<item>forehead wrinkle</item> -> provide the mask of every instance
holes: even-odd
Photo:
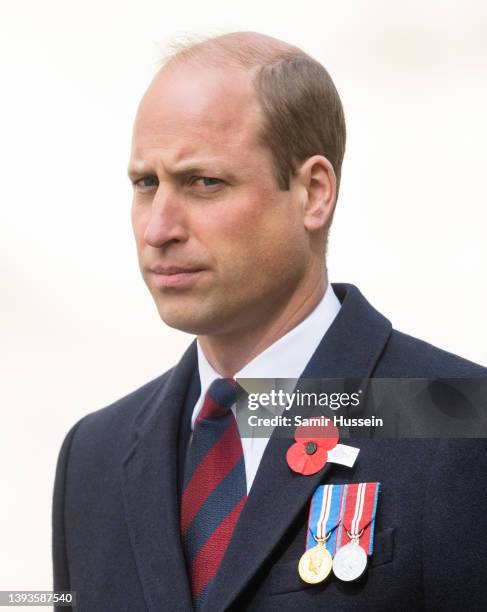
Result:
[[[253,133],[243,128],[232,130],[231,139],[226,132],[222,134],[218,131],[209,132],[203,129],[186,131],[183,125],[180,131],[173,130],[172,133],[155,131],[148,127],[134,136],[133,147],[133,158],[152,165],[161,164],[168,168],[176,167],[181,164],[202,165],[209,163],[224,163],[228,166],[242,161],[249,149],[257,140]]]
[[[232,145],[232,141],[240,145],[258,131],[258,119],[250,109],[243,116],[240,112],[221,114],[206,112],[199,112],[192,115],[186,114],[182,117],[170,117],[157,113],[139,116],[134,127],[134,140],[142,141],[149,146],[157,146],[161,143],[173,140],[186,140],[190,141],[199,140],[210,143],[216,141],[220,147],[222,143]]]
[[[205,155],[193,154],[185,155],[183,151],[178,157],[171,160],[161,158],[160,151],[154,150],[147,154],[146,159],[135,157],[129,162],[129,174],[139,176],[147,173],[151,171],[162,172],[169,174],[184,174],[190,172],[204,172],[208,171],[217,175],[223,175],[229,173],[234,174],[236,165],[240,170],[241,164],[232,163],[229,159],[227,155]]]

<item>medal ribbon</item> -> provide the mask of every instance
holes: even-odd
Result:
[[[338,485],[322,485],[317,488],[311,501],[308,523],[308,527],[306,545],[306,551],[319,543],[314,538],[325,538],[330,531],[332,533],[325,544],[328,551],[333,555],[336,549],[337,527],[342,519],[347,485]]]
[[[347,490],[342,522],[338,536],[338,547],[348,544],[351,540],[348,534],[359,535],[364,530],[358,541],[358,543],[369,556],[373,551],[373,536],[378,495],[380,482],[371,482],[369,483],[355,483],[347,485]]]

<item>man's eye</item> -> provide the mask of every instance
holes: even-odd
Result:
[[[223,181],[220,179],[212,177],[208,177],[204,176],[206,177],[198,177],[194,179],[193,184],[196,184],[205,187],[214,187],[223,184]]]
[[[146,188],[157,187],[159,184],[158,178],[155,176],[145,176],[147,177],[143,177],[135,182],[135,186],[143,188]]]

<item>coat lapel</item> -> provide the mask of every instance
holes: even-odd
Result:
[[[131,542],[147,605],[149,610],[190,610],[192,605],[190,591],[180,537],[177,471],[180,417],[188,387],[197,364],[196,350],[194,342],[186,352],[176,368],[171,373],[165,385],[158,389],[140,410],[134,443],[122,463],[121,476],[126,518]]]
[[[279,543],[298,515],[308,503],[316,487],[328,478],[333,467],[329,464],[316,474],[309,476],[302,476],[291,471],[286,462],[286,453],[293,440],[280,438],[274,432],[267,445],[245,506],[241,514],[220,569],[204,606],[205,611],[223,610],[227,609],[256,573]],[[332,285],[342,304],[340,311],[303,373],[301,378],[370,378],[392,330],[389,321],[373,309],[357,289],[350,285]]]

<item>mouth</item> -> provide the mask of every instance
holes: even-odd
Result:
[[[153,284],[159,289],[180,288],[189,286],[195,282],[206,270],[202,268],[193,267],[165,266],[155,266],[150,269]]]

